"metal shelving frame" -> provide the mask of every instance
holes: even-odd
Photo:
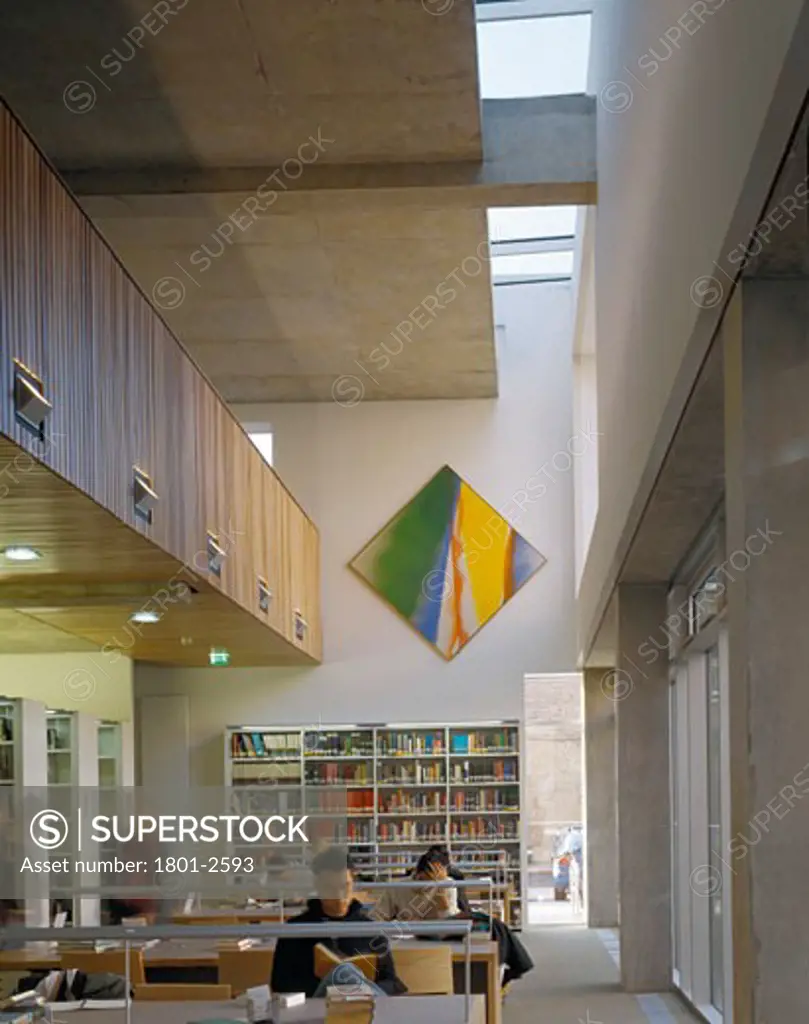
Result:
[[[523,758],[524,742],[522,723],[516,720],[486,720],[465,722],[423,722],[303,724],[269,726],[260,724],[227,726],[224,739],[224,775],[227,787],[233,790],[274,788],[301,791],[301,809],[305,814],[307,792],[325,792],[346,789],[364,789],[372,792],[373,811],[346,815],[347,819],[371,823],[373,840],[366,842],[347,840],[347,844],[376,880],[390,877],[387,861],[395,858],[403,870],[408,866],[407,851],[421,850],[435,842],[446,842],[455,863],[463,862],[462,870],[487,874],[498,866],[515,886],[519,920],[512,917],[512,924],[520,928],[526,920],[526,858],[521,814],[525,805]],[[293,755],[233,758],[231,737],[235,733],[284,734],[298,737],[298,753]],[[459,812],[452,810],[450,802],[452,790],[494,789],[514,786],[520,801],[514,810],[495,811],[483,809]],[[450,738],[454,732],[480,731],[498,729],[512,730],[518,744],[514,752],[453,753]],[[452,782],[450,768],[458,760],[481,761],[513,758],[516,762],[516,780]],[[379,736],[386,732],[444,733],[442,753],[380,754]],[[301,781],[284,785],[258,784],[254,787],[234,780],[233,766],[240,763],[265,764],[298,764]],[[379,812],[380,795],[395,790],[439,791],[444,793],[444,811]],[[370,767],[368,782],[319,785],[306,782],[306,766],[315,763],[356,763],[367,762]],[[397,818],[428,822],[444,819],[444,839],[424,838],[390,841],[378,840],[379,825]],[[418,783],[380,781],[380,766],[387,763],[437,762],[444,764],[443,781]],[[317,735],[366,732],[371,736],[373,753],[365,755],[333,755],[317,753],[313,750]],[[516,838],[452,836],[450,830],[454,820],[476,817],[516,820]],[[492,860],[505,849],[510,856],[505,868]],[[473,865],[470,854],[476,852]]]

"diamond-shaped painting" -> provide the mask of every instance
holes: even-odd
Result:
[[[448,466],[444,466],[381,530],[353,559],[349,566],[419,632],[446,659],[451,660],[546,562],[545,557],[522,537],[507,521]]]

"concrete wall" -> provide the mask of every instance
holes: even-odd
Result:
[[[133,717],[133,666],[131,660],[123,656],[113,658],[97,653],[70,652],[35,655],[0,654],[0,694],[9,697],[25,697],[43,703],[47,708],[83,712],[100,719],[115,721],[130,721]]]
[[[534,863],[544,867],[549,866],[554,835],[565,825],[583,822],[582,781],[582,680],[579,674],[550,676],[527,676],[525,682],[524,824],[527,828],[527,848],[532,850]]]
[[[242,407],[243,419],[273,425],[275,466],[321,530],[325,646],[324,665],[313,669],[176,670],[138,664],[135,675],[137,698],[158,694],[187,695],[191,781],[215,783],[222,777],[222,732],[225,724],[318,722],[468,720],[522,716],[523,675],[532,672],[568,672],[575,669],[572,468],[569,452],[572,425],[571,297],[568,284],[498,288],[495,312],[499,330],[500,396],[497,400],[363,403],[347,409],[336,404],[285,404],[268,408]],[[546,565],[452,662],[446,663],[348,569],[346,564],[373,535],[446,462],[507,517],[549,559]]]
[[[600,96],[598,141],[599,199],[595,258],[600,448],[599,508],[581,588],[581,620],[585,638],[612,585],[606,584],[640,488],[651,485],[709,340],[708,328],[697,336],[694,329],[709,318],[692,299],[692,284],[704,275],[716,275],[714,261],[722,260],[731,245],[744,241],[760,215],[768,188],[805,91],[805,81],[789,84],[789,102],[779,102],[777,132],[767,114],[804,1],[714,0],[688,5],[679,0],[614,0],[594,6],[592,88]],[[769,162],[750,164],[765,123],[772,144]]]

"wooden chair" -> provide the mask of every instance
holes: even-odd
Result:
[[[112,973],[124,977],[126,972],[126,963],[124,949],[118,950],[92,951],[88,950],[65,950],[61,955],[61,967],[65,970],[77,970],[86,974],[95,973]],[[145,984],[145,972],[142,950],[130,950],[130,985],[135,986]]]
[[[170,1002],[178,1001],[217,1002],[229,1001],[232,997],[232,991],[230,985],[222,984],[185,984],[155,983],[135,986],[134,996],[136,1001],[147,1001]]]
[[[251,987],[269,984],[272,972],[274,950],[267,947],[243,950],[220,950],[218,958],[218,978],[220,983],[229,985],[235,997]]]
[[[432,948],[397,946],[393,947],[393,959],[397,975],[407,987],[409,995],[452,995],[454,990],[452,952],[449,945],[437,943]]]

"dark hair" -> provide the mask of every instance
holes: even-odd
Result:
[[[420,857],[414,870],[414,874],[421,874],[426,872],[430,867],[435,866],[449,868],[450,864],[450,859],[449,854],[446,848],[438,845],[433,845]]]
[[[312,871],[315,876],[331,872],[335,873],[347,870],[352,871],[351,861],[347,849],[336,846],[331,846],[324,850],[315,857],[312,863]]]

